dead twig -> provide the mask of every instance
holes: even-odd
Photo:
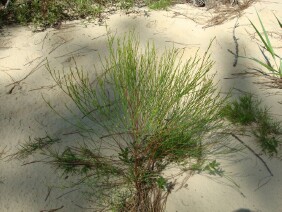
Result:
[[[228,6],[224,5],[216,6],[213,8],[213,14],[215,14],[215,16],[213,16],[203,28],[206,28],[222,24],[227,21],[237,17],[241,17],[242,16],[242,12],[249,7],[255,2],[258,0],[245,0],[241,3],[238,3],[240,4],[233,7],[234,6]]]
[[[80,131],[76,131],[72,132],[64,133],[61,135],[67,135],[80,134]]]
[[[78,52],[87,48],[87,46],[86,46],[84,47],[83,47],[79,49],[73,51],[63,55],[57,56],[56,55],[55,59],[63,57],[70,55],[72,55],[74,53]],[[96,49],[92,49],[90,50],[97,51]],[[80,53],[82,53],[81,51]]]
[[[21,165],[22,166],[23,166],[35,163],[44,162],[42,161],[30,161],[32,162],[28,162]]]
[[[23,81],[31,75],[37,70],[45,64],[41,64],[45,61],[46,61],[46,58],[44,59],[40,62],[37,64],[37,66],[32,69],[26,76],[21,79],[7,85],[8,86],[14,85],[13,86],[8,92],[8,94],[11,94],[16,86],[17,86]]]
[[[265,182],[262,184],[260,184],[262,180],[269,178],[269,177],[270,176],[266,177],[259,181],[258,186],[254,191],[257,191],[258,190],[269,182],[271,179],[269,179]]]
[[[239,137],[232,133],[229,134],[242,144],[251,152],[260,160],[267,170],[271,176],[274,176],[272,172],[266,163],[261,157],[259,154],[258,154],[249,146],[242,140]]]
[[[183,43],[172,41],[166,40],[165,42],[176,44],[182,45],[185,46],[198,46],[201,44],[189,44]]]
[[[107,35],[107,33],[104,34],[96,37],[95,37],[90,40],[94,40],[99,38],[102,37],[103,37]]]
[[[63,206],[61,206],[61,207],[53,209],[45,210],[40,210],[40,212],[54,212],[59,210],[65,207]]]
[[[235,33],[235,29],[239,26],[238,22],[238,18],[233,28],[233,38],[235,46],[235,53],[233,53],[229,48],[228,51],[231,52],[234,56],[233,68],[234,66],[235,68],[238,62],[239,54],[239,50],[238,39],[236,37]]]
[[[38,56],[40,57],[37,57],[34,59],[23,65],[25,66],[29,64],[30,66],[31,64],[32,63],[38,59],[42,57],[43,56]]]
[[[78,189],[74,189],[63,194],[57,197],[56,199],[59,199],[64,196],[72,192],[79,190],[79,187]]]
[[[53,187],[48,187],[47,195],[46,195],[45,200],[46,202],[49,197],[52,189],[52,188]]]
[[[42,49],[43,51],[43,49],[45,42],[46,39],[48,35],[48,32],[47,32],[42,41],[41,51]]]
[[[48,54],[50,54],[58,48],[63,45],[67,43],[68,42],[73,40],[73,38],[69,40],[64,40],[64,42],[60,44],[51,50]]]
[[[47,86],[42,86],[38,88],[31,89],[28,91],[34,91],[44,89],[49,89],[49,90],[57,86],[57,84],[53,85]]]

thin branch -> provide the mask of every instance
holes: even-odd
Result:
[[[36,60],[42,57],[43,56],[38,56],[40,57],[37,57],[34,59],[30,61],[25,64],[24,65],[24,66],[28,65],[32,65],[30,64],[32,63]]]
[[[44,60],[40,60],[42,61],[38,63],[37,66],[32,69],[26,76],[19,80],[12,83],[6,86],[14,85],[10,91],[7,93],[11,94],[13,90],[16,85],[20,85],[18,84],[23,81],[27,78],[37,70],[45,64],[41,64],[46,61],[46,58],[42,59]]]
[[[58,199],[72,192],[79,190],[79,187],[78,189],[74,189],[63,194],[57,197],[56,199]]]
[[[239,26],[238,22],[238,18],[234,26],[233,31],[233,38],[235,45],[235,55],[236,53],[234,60],[233,66],[234,68],[237,64],[239,56],[239,50],[238,39],[236,37],[235,33],[235,29]]]
[[[45,210],[40,210],[40,212],[54,212],[59,210],[65,207],[63,206],[61,206],[61,207],[53,209]]]
[[[72,39],[68,40],[64,40],[64,42],[58,45],[49,52],[48,54],[50,54],[58,48],[63,45],[70,41],[74,40]]]
[[[53,85],[47,86],[42,86],[38,88],[31,89],[28,91],[33,91],[43,89],[49,89],[49,90],[57,86],[57,84]]]
[[[34,161],[28,162],[21,165],[22,166],[23,166],[35,163],[43,162],[45,161],[37,160],[39,161],[36,160]]]
[[[103,139],[109,137],[119,135],[130,134],[133,132],[128,131],[126,132],[122,132],[114,133],[106,135],[100,137],[100,139]]]
[[[258,190],[269,182],[271,179],[268,179],[267,181],[260,185],[261,181],[267,178],[268,178],[270,177],[266,177],[261,180],[259,182],[258,187],[253,191],[257,191]]]
[[[249,146],[237,136],[235,135],[236,134],[230,133],[230,135],[240,142],[242,144],[257,157],[263,164],[271,176],[274,176],[272,172],[264,160],[261,158],[259,154],[258,154]]]
[[[53,187],[48,187],[47,195],[46,195],[45,200],[46,202],[49,197],[52,189],[52,188]]]

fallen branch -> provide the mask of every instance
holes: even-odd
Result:
[[[235,29],[239,26],[238,22],[238,18],[233,28],[233,38],[235,46],[235,53],[233,53],[234,57],[235,57],[234,60],[233,66],[234,68],[237,64],[239,56],[239,49],[238,40],[235,35]],[[231,50],[228,49],[228,51],[232,53]]]
[[[49,89],[49,90],[57,86],[57,84],[53,85],[47,86],[42,86],[38,88],[31,89],[28,91],[34,91],[42,89]]]
[[[259,154],[258,154],[250,147],[243,141],[237,136],[235,134],[231,133],[230,134],[230,135],[240,142],[242,144],[257,157],[263,164],[271,176],[274,176],[272,172],[266,163],[260,156]]]
[[[8,94],[11,94],[16,86],[18,85],[27,78],[31,75],[37,70],[44,65],[46,64],[42,64],[45,60],[46,62],[46,58],[44,59],[39,63],[38,63],[36,67],[31,70],[26,76],[19,80],[7,85],[8,86],[13,85],[13,86],[8,92]]]
[[[45,200],[46,202],[49,197],[52,189],[52,188],[53,187],[48,187],[47,195],[46,195]]]
[[[28,163],[24,163],[20,166],[23,166],[35,163],[44,162],[40,160],[34,160],[36,161],[26,162]]]
[[[65,206],[61,206],[61,207],[53,209],[47,210],[40,210],[40,212],[54,212],[59,210],[63,208]]]
[[[74,189],[63,194],[55,198],[58,199],[59,199],[64,196],[72,192],[79,190],[79,187],[78,189]]]

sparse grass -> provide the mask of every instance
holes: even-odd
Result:
[[[54,144],[59,142],[61,140],[57,139],[54,139],[47,135],[48,136],[40,138],[36,138],[33,140],[32,141],[30,137],[29,140],[29,141],[23,144],[19,149],[19,150],[14,156],[19,159],[25,158],[34,153],[41,150],[46,149]]]
[[[263,58],[263,60],[257,58],[245,56],[241,56],[242,58],[246,58],[251,60],[254,61],[267,70],[266,74],[272,76],[270,77],[274,77],[274,82],[276,82],[280,87],[282,83],[282,60],[281,56],[278,55],[271,42],[269,38],[268,33],[263,23],[261,18],[257,12],[257,16],[259,20],[262,32],[258,29],[257,25],[256,27],[252,21],[250,21],[250,22],[254,29],[256,33],[259,37],[262,43],[260,50],[262,54]],[[274,15],[277,20],[278,24],[281,29],[281,23],[278,18]]]
[[[172,1],[170,0],[164,0],[152,1],[150,0],[146,2],[148,5],[150,9],[156,10],[160,10],[167,9],[167,7],[169,7],[172,3]]]
[[[240,95],[239,99],[234,101],[229,104],[226,105],[223,111],[225,117],[229,119],[232,123],[238,123],[244,125],[248,125],[257,121],[257,117],[259,112],[259,108],[260,102],[255,99],[252,94],[249,94],[241,96]]]
[[[17,23],[25,25],[31,23],[37,27],[43,28],[55,26],[62,21],[83,18],[94,19],[98,17],[101,18],[100,14],[109,6],[114,6],[123,9],[128,9],[137,5],[146,5],[151,9],[157,10],[166,9],[171,5],[180,1],[164,0],[139,0],[141,1],[132,0],[67,0],[16,0],[10,3],[6,9],[0,7],[0,24]],[[222,23],[230,18],[234,18],[234,14],[236,16],[247,7],[255,0],[244,0],[243,3],[236,7],[231,6],[229,1],[221,0],[215,1],[217,5],[229,5],[221,11],[219,6],[215,7],[214,12],[219,14],[209,21],[210,25],[214,25]]]
[[[89,17],[95,18],[101,13],[102,9],[102,1],[84,0],[72,0],[66,1],[58,0],[60,1],[50,0],[44,0],[40,1],[36,0],[32,0],[28,1],[27,0],[23,1],[12,1],[7,9],[0,9],[0,23],[4,24],[11,23],[15,22],[24,25],[31,23],[38,27],[48,27],[53,26],[63,21]]]
[[[261,101],[258,101],[254,96],[250,94],[245,94],[247,95],[240,96],[239,99],[232,102],[226,105],[223,111],[224,116],[233,123],[237,123],[245,126],[249,126],[258,140],[263,152],[271,156],[275,155],[278,151],[278,147],[281,142],[281,138],[282,132],[280,127],[281,127],[279,122],[273,120],[270,114],[268,109],[264,107],[261,107]]]
[[[49,68],[50,73],[58,85],[72,100],[80,112],[80,117],[75,124],[86,136],[83,144],[66,147],[62,152],[52,150],[35,141],[35,145],[28,143],[19,154],[25,157],[36,149],[42,150],[52,158],[49,162],[67,173],[77,174],[82,177],[80,183],[86,183],[89,187],[93,196],[100,199],[99,206],[117,211],[164,211],[167,198],[175,186],[173,176],[167,176],[163,173],[170,167],[179,167],[179,173],[190,170],[198,170],[205,171],[210,174],[223,176],[223,172],[215,158],[217,154],[226,154],[226,148],[229,142],[224,133],[225,127],[222,117],[222,108],[227,98],[222,98],[213,84],[213,77],[208,75],[213,63],[207,53],[201,58],[197,55],[183,64],[179,50],[175,49],[168,50],[159,57],[153,45],[148,43],[145,49],[140,47],[138,40],[133,33],[122,39],[109,38],[109,57],[102,61],[103,73],[93,80],[90,76],[76,67],[67,74]],[[179,175],[175,172],[174,177]]]
[[[230,1],[220,0],[219,1],[215,0],[216,1],[211,1],[210,5],[207,6],[210,7],[210,10],[213,14],[212,18],[209,20],[205,27],[205,28],[214,26],[222,24],[235,18],[240,18],[243,14],[245,9],[249,8],[252,4],[256,2],[258,0],[247,0],[239,1],[239,4],[234,6],[230,5]]]

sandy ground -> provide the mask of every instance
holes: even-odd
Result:
[[[6,155],[13,153],[20,144],[31,138],[45,136],[47,132],[51,135],[60,137],[70,143],[77,138],[73,135],[61,135],[75,130],[54,113],[42,98],[43,97],[53,105],[55,109],[71,119],[71,115],[65,111],[64,103],[71,105],[70,101],[54,83],[44,65],[47,57],[51,67],[59,70],[73,66],[72,56],[79,65],[89,72],[94,72],[93,66],[99,64],[99,55],[106,55],[107,36],[105,24],[111,32],[120,35],[133,29],[140,35],[141,44],[153,40],[159,52],[173,46],[184,49],[184,59],[194,54],[199,47],[203,53],[210,42],[215,36],[215,41],[211,49],[212,57],[216,62],[213,70],[217,73],[216,78],[223,92],[233,87],[245,91],[257,94],[267,106],[271,107],[271,112],[277,119],[282,120],[282,90],[270,88],[260,82],[266,82],[265,78],[259,76],[245,75],[240,74],[258,66],[250,61],[239,59],[237,67],[233,67],[234,56],[226,50],[235,50],[232,32],[236,19],[231,20],[221,25],[207,28],[200,24],[193,21],[201,18],[202,23],[213,15],[209,12],[186,5],[175,5],[167,11],[150,11],[144,8],[135,13],[127,14],[121,12],[109,15],[104,24],[91,23],[84,23],[79,21],[63,24],[60,30],[50,29],[43,32],[33,33],[28,27],[8,27],[1,32],[0,39],[0,134],[1,140],[0,147],[7,151]],[[223,162],[226,173],[241,187],[235,190],[227,179],[219,178],[212,178],[208,176],[198,174],[191,177],[184,188],[172,193],[168,201],[167,211],[182,212],[188,211],[199,212],[207,211],[216,212],[227,212],[231,211],[244,212],[250,211],[271,212],[282,212],[282,161],[276,158],[271,159],[262,156],[275,176],[271,177],[262,163],[247,149]],[[47,211],[60,208],[60,211],[91,211],[91,205],[81,193],[81,189],[67,189],[63,187],[68,184],[68,179],[61,179],[59,173],[47,165],[36,163],[29,165],[22,165],[24,161],[12,160],[1,160],[0,166],[0,211],[19,212]],[[281,20],[282,2],[275,0],[256,3],[245,11],[243,16],[238,19],[239,26],[236,30],[240,54],[261,57],[254,35],[254,31],[248,22],[248,18],[258,24],[255,9],[259,12],[267,28],[271,33],[271,39],[281,56],[281,32],[273,15],[274,12]],[[259,152],[252,137],[239,137]],[[30,158],[27,163],[37,158]]]

